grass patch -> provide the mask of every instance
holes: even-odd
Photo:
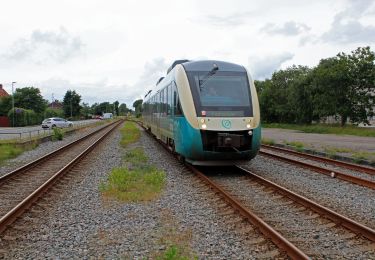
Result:
[[[165,182],[165,173],[155,168],[150,167],[146,170],[131,170],[124,168],[117,168],[113,169],[106,184],[101,184],[100,190],[105,194],[103,195],[113,197],[121,201],[131,202],[148,201],[152,200],[160,194],[164,186]]]
[[[368,137],[375,137],[375,128],[362,128],[350,125],[342,127],[338,125],[315,124],[311,125],[282,124],[273,123],[271,124],[262,124],[262,128],[276,128],[296,130],[307,133],[333,134],[340,135],[350,135]]]
[[[140,131],[136,125],[136,123],[127,121],[125,124],[121,129],[122,138],[120,142],[123,147],[127,146],[128,144],[136,142],[140,137]]]
[[[159,196],[163,188],[164,188],[166,176],[164,172],[147,163],[147,158],[142,149],[140,148],[135,148],[125,154],[124,159],[125,167],[116,168],[112,170],[106,183],[101,183],[99,187],[104,196],[112,197],[118,200],[126,202],[134,202],[149,201]]]
[[[0,144],[0,165],[4,163],[6,160],[14,158],[21,154],[25,151],[33,149],[38,146],[38,143],[36,142],[32,142],[25,145],[9,144]]]
[[[303,152],[305,144],[304,146],[304,143],[297,141],[288,141],[284,140],[283,142],[287,145],[294,147],[295,147],[298,152]]]
[[[5,145],[1,145],[0,148],[0,163],[4,162],[5,160],[17,157],[17,156],[23,152],[24,152],[24,149],[11,144],[7,144]]]
[[[162,209],[161,213],[160,224],[161,228],[158,233],[157,237],[159,237],[159,248],[165,248],[160,251],[152,252],[149,259],[168,260],[178,260],[199,259],[195,254],[191,248],[192,234],[192,229],[182,230],[178,228],[179,224],[178,224],[173,216],[172,212],[168,209]]]
[[[274,145],[275,144],[275,140],[268,138],[262,138],[261,141],[262,144],[269,145]]]
[[[163,254],[163,255],[157,257],[156,259],[159,260],[187,260],[192,259],[188,256],[185,256],[182,248],[176,245],[171,245]],[[194,258],[197,259],[199,258]]]

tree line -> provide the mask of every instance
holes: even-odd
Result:
[[[370,50],[370,47],[360,47],[348,54],[342,52],[333,57],[322,59],[316,67],[298,66],[294,65],[286,69],[277,71],[273,73],[271,78],[260,81],[256,79],[255,84],[257,89],[260,103],[262,121],[269,123],[289,123],[308,124],[323,121],[329,117],[335,118],[343,126],[349,121],[355,124],[362,123],[369,123],[368,118],[374,116],[375,100],[375,57],[374,52]]]
[[[17,88],[13,94],[14,102],[14,108],[13,110],[12,95],[6,96],[0,98],[0,116],[7,116],[11,122],[11,126],[22,126],[40,124],[44,118],[55,117],[63,117],[71,120],[80,119],[86,119],[90,118],[94,115],[101,115],[104,113],[109,112],[118,115],[125,115],[130,112],[125,103],[120,104],[118,101],[111,103],[110,102],[96,103],[90,106],[86,103],[82,102],[81,96],[74,90],[68,90],[65,95],[62,102],[55,100],[53,103],[56,107],[49,107],[48,102],[41,94],[40,89],[35,87],[26,87],[22,88]]]

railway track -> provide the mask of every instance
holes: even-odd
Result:
[[[218,171],[222,174],[215,177],[209,176],[196,167],[188,164],[186,166],[193,172],[207,185],[222,198],[238,213],[249,222],[256,227],[268,238],[292,259],[331,258],[343,257],[356,258],[369,254],[369,258],[375,256],[375,230],[331,210],[265,179],[239,166],[230,169],[231,173],[229,177],[227,172],[223,172],[223,167]],[[167,151],[172,152],[162,142]]]
[[[65,174],[69,172],[98,144],[123,121],[118,121],[105,126],[61,148],[42,157],[0,177],[0,234],[4,231],[37,201]]]
[[[234,208],[238,212],[251,223],[260,229],[262,233],[273,241],[281,250],[285,250],[290,257],[294,259],[344,257],[350,256],[356,258],[371,250],[371,255],[375,255],[375,230],[367,227],[286,189],[240,167],[224,168],[219,169],[199,168],[188,165],[191,170]]]
[[[358,185],[360,185],[371,189],[375,189],[375,169],[373,168],[348,163],[317,156],[298,152],[283,148],[266,145],[262,145],[260,152],[260,154],[268,157],[300,166],[328,176]]]

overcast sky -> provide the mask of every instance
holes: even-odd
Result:
[[[349,52],[359,46],[370,46],[375,51],[375,0],[315,0],[266,0],[262,1],[246,0],[213,0],[205,1],[193,0],[189,1],[167,0],[150,1],[142,0],[42,0],[14,0],[0,2],[0,81],[8,92],[11,92],[11,82],[16,81],[16,87],[36,86],[40,88],[44,97],[50,101],[53,93],[55,98],[61,100],[68,89],[76,90],[82,97],[84,102],[89,103],[117,100],[131,106],[134,100],[143,97],[146,92],[154,86],[159,77],[164,75],[168,66],[176,59],[217,59],[241,64],[249,68],[255,80],[271,76],[273,71],[293,64],[314,66],[323,58],[333,56],[342,51]]]

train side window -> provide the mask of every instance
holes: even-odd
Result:
[[[167,111],[167,115],[171,115],[171,105],[170,103],[171,97],[170,93],[171,85],[168,85],[166,88],[166,96],[167,94],[166,103]]]
[[[173,103],[174,115],[177,116],[181,116],[182,114],[182,110],[180,102],[179,97],[175,83],[174,81],[173,84]]]
[[[173,86],[171,83],[169,86],[169,91],[168,95],[169,99],[168,101],[170,112],[171,116],[172,115],[173,101]]]

